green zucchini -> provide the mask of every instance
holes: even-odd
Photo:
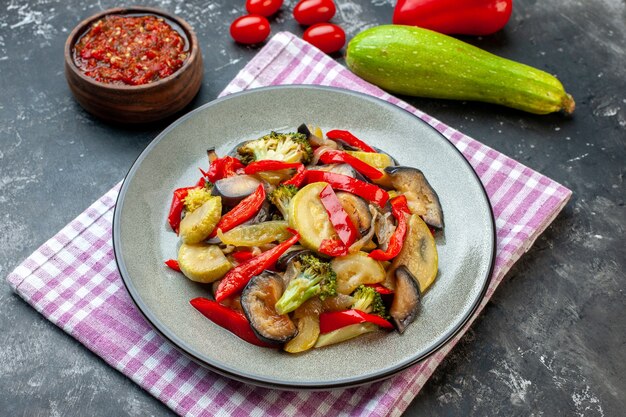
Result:
[[[560,81],[548,73],[526,65],[499,57],[449,36],[417,27],[397,25],[382,25],[365,30],[354,37],[347,46],[346,63],[353,72],[368,81],[392,93],[424,97],[490,102],[537,114],[546,114],[559,111],[569,114],[574,111],[575,103],[571,95],[566,93]]]

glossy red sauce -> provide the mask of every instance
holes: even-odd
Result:
[[[79,69],[86,75],[100,82],[113,84],[144,85],[167,77],[180,69],[189,54],[184,38],[162,18],[151,15],[138,16],[116,15],[108,15],[96,21],[74,46],[74,59]]]

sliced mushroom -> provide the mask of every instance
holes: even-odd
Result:
[[[395,292],[391,307],[389,311],[392,321],[398,332],[402,334],[408,325],[413,322],[419,313],[421,294],[418,282],[412,275],[406,266],[402,265],[395,270]]]
[[[265,271],[258,275],[253,277],[248,283],[242,292],[241,297],[241,304],[245,314],[248,319],[255,334],[262,340],[268,343],[275,344],[282,344],[287,342],[297,335],[298,331],[295,325],[286,314],[281,315],[277,313],[274,306],[283,293],[284,289],[283,279],[280,274],[270,271]]]
[[[439,199],[436,193],[430,185],[422,172],[418,169],[410,167],[398,166],[393,166],[385,169],[389,176],[390,182],[392,187],[406,196],[409,208],[412,213],[420,215],[427,224],[440,229],[444,227],[443,214]]]
[[[370,212],[368,203],[363,199],[353,194],[346,192],[337,192],[336,194],[343,208],[354,225],[358,229],[361,236],[367,234],[372,224],[372,215]]]

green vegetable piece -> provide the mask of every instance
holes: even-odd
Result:
[[[288,220],[288,216],[289,206],[291,199],[295,196],[299,189],[293,185],[279,185],[269,196],[270,201],[275,205],[282,215],[285,220]]]
[[[273,132],[258,139],[246,142],[237,149],[238,155],[243,163],[248,164],[253,161],[266,160],[275,160],[292,163],[297,162],[306,164],[312,159],[313,153],[311,146],[306,136],[300,133],[282,133]]]
[[[385,319],[389,318],[388,314],[380,293],[377,292],[374,288],[362,285],[357,288],[353,294],[353,303],[352,308],[363,311],[363,312],[377,315]]]
[[[498,104],[537,114],[545,114],[560,111],[570,114],[574,111],[575,103],[571,95],[566,93],[560,81],[550,74],[535,68],[497,56],[449,36],[417,27],[394,25],[382,25],[365,30],[354,37],[347,47],[346,63],[355,74],[393,93],[416,96],[448,99],[481,101]]]
[[[279,314],[286,314],[296,309],[306,301],[314,296],[319,296],[322,300],[328,297],[336,295],[336,275],[328,262],[325,262],[312,255],[302,255],[298,259],[293,261],[298,263],[299,272],[297,276],[291,280],[281,297],[277,302],[275,306],[276,310]]]

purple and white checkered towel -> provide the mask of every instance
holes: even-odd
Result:
[[[478,310],[460,333],[432,357],[387,380],[363,387],[322,392],[285,392],[254,387],[218,375],[187,359],[164,340],[147,324],[129,297],[116,268],[111,237],[113,211],[119,185],[112,189],[29,257],[8,276],[8,282],[18,294],[38,311],[179,414],[189,416],[244,415],[297,416],[357,415],[362,416],[397,416],[403,412],[439,364],[455,345],[488,301],[505,274],[550,223],[570,198],[571,192],[559,184],[438,121],[359,78],[315,48],[289,33],[276,34],[225,89],[223,95],[246,89],[277,84],[319,84],[355,90],[384,99],[417,115],[445,135],[467,158],[485,186],[496,218],[497,240],[496,263],[488,290]]]

